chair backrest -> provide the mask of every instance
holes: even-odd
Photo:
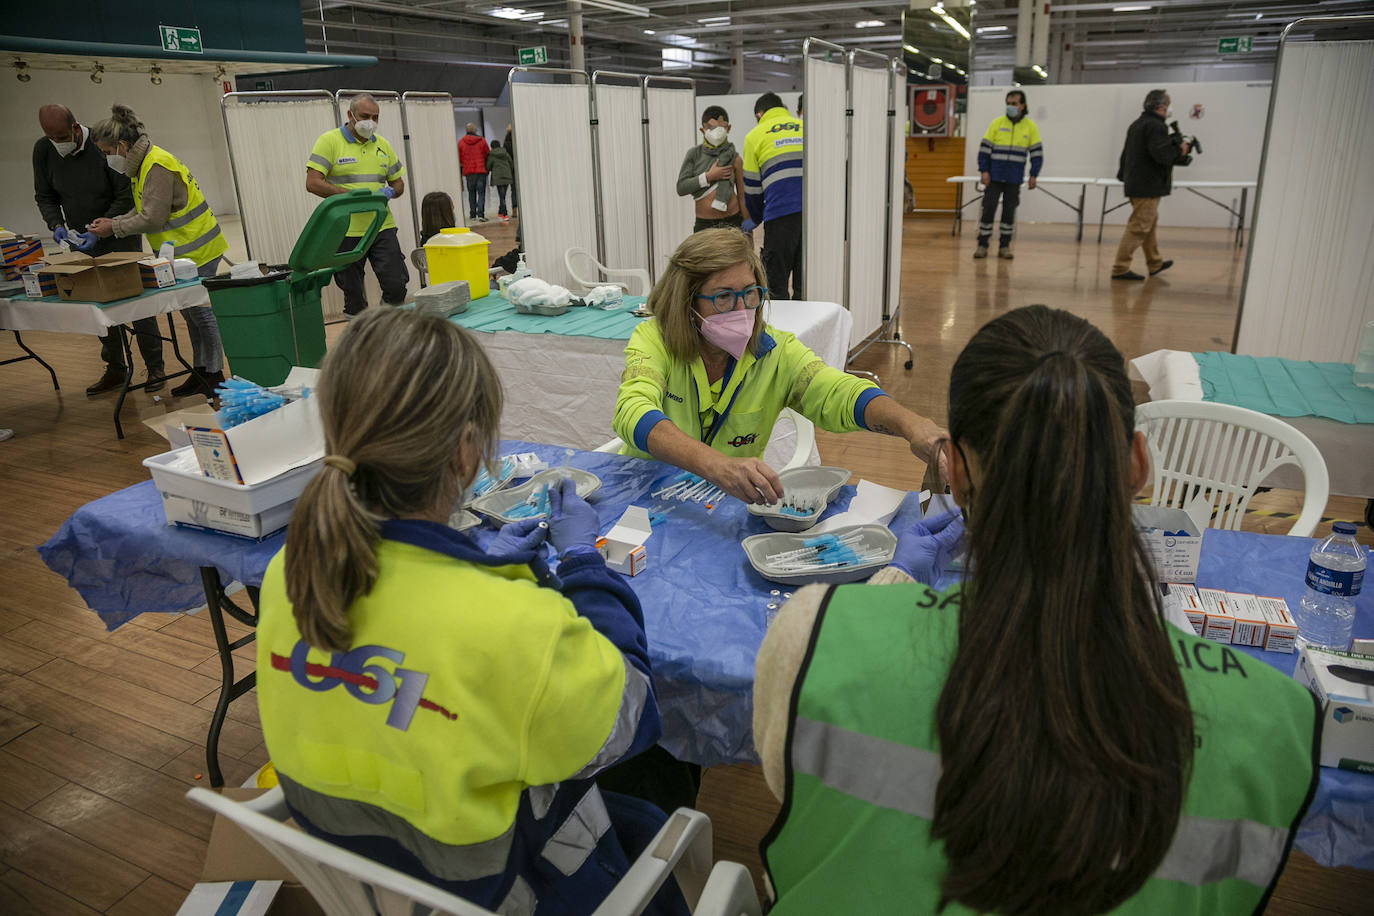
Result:
[[[421,285],[424,286],[428,285],[427,272],[427,256],[424,247],[419,247],[412,250],[410,257],[412,264],[420,275]]]
[[[1308,437],[1278,418],[1234,405],[1188,400],[1160,400],[1136,407],[1136,427],[1146,435],[1150,454],[1153,483],[1151,505],[1185,507],[1201,494],[1213,511],[1210,527],[1238,530],[1253,493],[1274,470],[1285,465],[1297,465],[1303,473],[1305,488],[1303,508],[1287,534],[1309,538],[1323,514],[1329,494],[1329,477],[1323,457]]]
[[[565,251],[565,265],[569,273],[577,283],[589,289],[599,285],[600,272],[602,267],[592,254],[580,247],[572,247]]]
[[[187,793],[190,800],[230,820],[260,843],[292,873],[330,916],[421,916],[429,913],[447,916],[496,916],[491,912],[433,886],[295,829],[259,811],[266,796],[251,803],[240,803],[204,788],[193,788]]]
[[[793,455],[780,470],[787,470],[805,465],[809,459],[815,442],[815,427],[812,421],[791,408],[783,408],[779,415],[779,419],[786,419],[792,422],[796,430],[797,441]]]

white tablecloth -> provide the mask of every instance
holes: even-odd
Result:
[[[1374,499],[1374,424],[1346,423],[1315,416],[1281,418],[1312,440],[1326,461],[1331,494]],[[1158,350],[1130,361],[1130,377],[1148,383],[1151,400],[1203,400],[1203,394],[1197,362],[1188,351]],[[1299,490],[1304,489],[1301,471],[1290,464],[1278,469],[1264,481],[1264,485]]]
[[[593,450],[616,436],[610,427],[624,361],[625,340],[502,331],[475,333],[501,377],[506,397],[500,436]],[[792,333],[830,366],[844,367],[852,319],[849,312],[833,302],[780,301],[769,303],[766,318],[775,327]],[[765,455],[770,464],[780,465],[793,455],[795,437],[791,424],[780,424]],[[820,463],[814,447],[811,463]]]
[[[0,298],[0,330],[62,332],[106,336],[110,328],[144,318],[209,304],[208,292],[197,280],[104,307],[94,303],[48,299],[35,300],[22,297]]]

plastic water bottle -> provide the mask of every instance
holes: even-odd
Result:
[[[1297,616],[1299,638],[1309,644],[1345,652],[1351,641],[1355,611],[1355,598],[1360,592],[1367,562],[1365,549],[1355,539],[1355,524],[1347,522],[1336,522],[1333,526],[1333,533],[1311,551],[1306,576],[1307,589],[1302,598]]]

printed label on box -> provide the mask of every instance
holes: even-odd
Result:
[[[1192,626],[1195,634],[1201,636],[1205,626],[1205,614],[1197,590],[1192,584],[1184,583],[1167,583],[1169,593],[1176,600]]]
[[[1255,602],[1260,611],[1266,617],[1267,631],[1265,650],[1289,654],[1294,651],[1297,634],[1297,627],[1285,601],[1281,597],[1255,596]]]
[[[1229,597],[1227,592],[1218,589],[1198,588],[1198,592],[1206,618],[1202,636],[1210,640],[1229,644],[1232,640],[1235,627],[1235,618],[1228,605]]]
[[[232,449],[223,430],[215,427],[199,427],[187,426],[186,430],[200,467],[205,476],[241,484],[244,482]]]
[[[1261,648],[1265,645],[1268,626],[1264,615],[1256,603],[1256,596],[1248,593],[1228,593],[1229,607],[1236,619],[1232,640],[1232,644]]]

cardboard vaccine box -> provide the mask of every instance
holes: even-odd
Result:
[[[1159,580],[1164,582],[1191,583],[1195,582],[1203,532],[1209,511],[1205,501],[1197,500],[1186,509],[1139,505],[1132,507],[1133,519],[1145,547],[1150,556]]]
[[[1284,599],[1280,597],[1266,596],[1255,596],[1254,601],[1260,612],[1264,615],[1267,626],[1265,650],[1288,654],[1294,653],[1297,634],[1296,623]]]
[[[1302,645],[1293,677],[1314,693],[1322,705],[1324,717],[1320,765],[1374,774],[1374,657],[1340,652]]]
[[[1182,614],[1186,616],[1196,635],[1201,636],[1204,630],[1206,617],[1197,589],[1192,584],[1184,583],[1163,583],[1167,589],[1166,600],[1176,603]]]
[[[42,272],[55,275],[58,295],[63,299],[96,302],[108,302],[140,295],[144,289],[138,262],[145,256],[140,252],[113,252],[95,257],[74,252],[49,256]]]
[[[43,259],[42,243],[37,237],[18,235],[11,235],[5,238],[0,238],[0,274],[4,279],[14,281],[20,280],[22,269]]]
[[[635,576],[647,567],[647,552],[643,545],[652,532],[647,508],[631,505],[607,534],[598,540],[596,546],[610,568],[627,576]]]
[[[1260,648],[1264,648],[1267,638],[1268,625],[1266,617],[1253,594],[1227,592],[1228,607],[1235,619],[1233,634],[1231,640],[1232,644]]]
[[[40,272],[44,262],[38,262],[22,268],[22,275],[25,288],[25,293],[28,298],[35,299],[57,295],[56,279],[54,275]]]
[[[170,287],[176,284],[173,265],[171,261],[165,258],[153,257],[145,257],[138,262],[142,284],[145,289]]]
[[[1231,643],[1234,633],[1236,619],[1230,605],[1231,599],[1229,593],[1219,589],[1197,588],[1205,616],[1204,628],[1201,634],[1205,639],[1227,644]]]

